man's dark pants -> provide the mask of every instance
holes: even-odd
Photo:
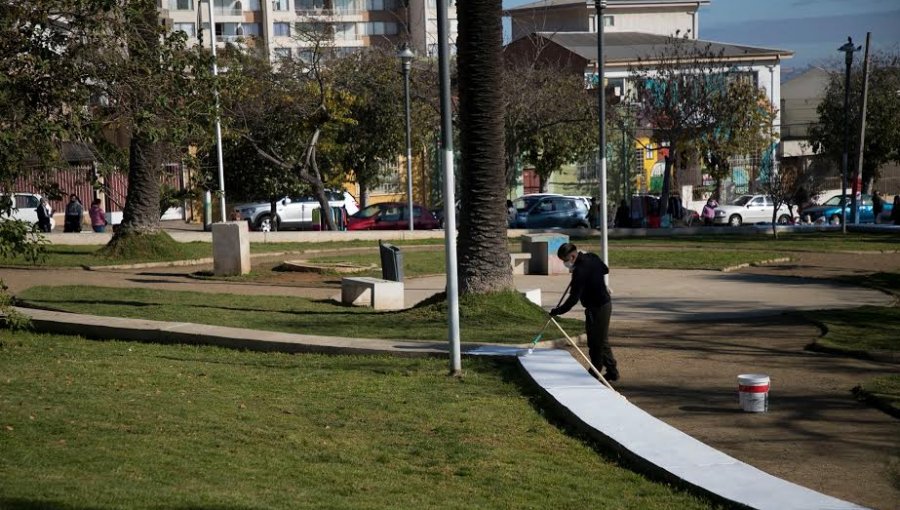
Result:
[[[611,302],[599,307],[585,308],[586,327],[587,341],[589,349],[589,356],[593,365],[600,371],[605,367],[608,373],[617,373],[616,361],[611,350],[608,339],[609,324],[611,315]]]

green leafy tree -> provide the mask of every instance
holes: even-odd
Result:
[[[543,192],[552,174],[565,165],[581,161],[596,152],[596,95],[585,88],[583,77],[553,65],[541,65],[516,60],[508,63],[504,69],[503,86],[505,106],[505,120],[506,165],[507,181],[512,184],[520,162],[533,166],[541,181],[541,188]]]
[[[458,249],[460,292],[478,294],[511,289],[513,284],[506,237],[507,213],[505,204],[506,182],[504,159],[504,121],[501,6],[500,0],[460,0],[457,7],[458,22],[457,59],[458,72],[460,147],[462,160],[461,177],[461,198]]]
[[[862,177],[870,192],[873,185],[881,176],[882,167],[889,162],[900,163],[900,74],[900,54],[896,53],[876,53],[870,57],[865,140]],[[843,105],[845,76],[843,70],[833,72],[821,103],[817,107],[820,122],[810,129],[810,140],[814,150],[824,155],[840,169],[842,162],[845,123],[850,122],[849,170],[853,171],[857,166],[859,150],[860,102],[862,87],[862,77],[861,62],[851,70],[849,116],[845,118]]]
[[[728,84],[738,72],[727,64],[720,53],[715,52],[707,45],[677,33],[669,38],[666,44],[653,53],[642,58],[637,65],[631,67],[630,77],[636,85],[637,117],[653,128],[652,140],[657,144],[669,143],[669,153],[666,159],[660,203],[660,216],[667,215],[668,200],[673,178],[672,168],[676,165],[683,166],[700,152],[699,141],[713,139],[717,121],[717,102],[728,88]]]
[[[733,74],[727,81],[722,92],[711,96],[710,128],[697,139],[696,147],[710,176],[716,181],[716,195],[720,200],[724,199],[721,186],[722,180],[731,175],[731,160],[736,157],[759,154],[774,143],[773,133],[771,128],[777,111],[768,99],[764,90],[755,85],[746,75]],[[756,181],[756,175],[750,175],[751,182]]]
[[[263,52],[229,51],[226,60],[228,72],[221,82],[221,95],[224,121],[228,137],[238,139],[247,144],[266,164],[256,168],[283,174],[289,173],[316,196],[323,211],[329,208],[325,192],[328,187],[339,186],[345,171],[326,156],[341,125],[349,122],[349,110],[353,96],[335,87],[335,70],[326,64],[330,50],[325,34],[311,32],[300,36],[314,44],[310,49],[311,55],[307,60],[284,60],[275,65],[271,64]],[[324,215],[328,230],[335,230],[336,226],[331,215]]]
[[[87,140],[102,151],[107,162],[128,168],[128,187],[122,221],[106,249],[107,253],[115,254],[127,249],[134,237],[160,235],[161,175],[163,164],[184,159],[189,145],[210,139],[214,113],[210,56],[203,48],[187,46],[187,37],[182,31],[167,32],[161,22],[154,0],[128,0],[115,3],[116,9],[108,18],[99,55],[103,63],[98,69],[94,94],[101,99],[92,109],[93,135]],[[111,132],[126,143],[111,143]]]

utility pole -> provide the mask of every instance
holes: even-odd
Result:
[[[605,150],[606,143],[605,122],[605,95],[603,39],[604,29],[603,11],[606,7],[606,0],[595,0],[596,21],[597,29],[597,59],[598,79],[597,84],[599,111],[599,144],[598,159],[600,174],[599,178],[600,192],[601,251],[604,263],[608,266],[609,262],[608,256],[607,179],[606,157]],[[603,276],[606,284],[610,283],[608,274]]]
[[[837,50],[845,53],[845,83],[844,106],[844,144],[842,158],[842,202],[841,207],[842,211],[841,218],[842,233],[846,234],[847,212],[847,184],[849,141],[850,137],[849,128],[850,121],[849,114],[849,97],[850,75],[854,51],[858,51],[861,47],[854,47],[850,36],[846,43]]]
[[[450,347],[450,375],[457,376],[461,375],[461,353],[459,323],[459,305],[456,248],[455,184],[453,142],[452,113],[450,87],[448,2],[451,0],[437,0],[439,72],[440,89],[441,141],[444,181],[445,252],[447,277],[446,289],[448,304],[448,339]]]
[[[861,193],[862,185],[862,175],[864,159],[865,133],[867,110],[868,69],[869,63],[869,53],[871,32],[867,32],[863,64],[863,85],[861,101],[861,111],[858,157],[856,172],[854,183],[853,205],[852,210],[853,214],[854,224],[859,224],[859,216],[857,208],[857,193]]]

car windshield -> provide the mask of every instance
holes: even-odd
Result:
[[[839,196],[834,196],[825,202],[823,205],[830,206],[837,206],[842,205],[843,201],[844,203],[843,197]]]
[[[738,206],[743,206],[747,204],[753,197],[750,195],[744,195],[733,201],[732,204]]]
[[[537,202],[541,200],[542,196],[525,196],[517,198],[514,202],[514,206],[518,212],[526,212],[532,208]]]
[[[377,205],[371,205],[363,209],[352,215],[352,217],[357,218],[370,218],[376,215],[380,212],[381,208]]]

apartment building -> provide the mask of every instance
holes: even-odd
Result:
[[[249,45],[262,45],[272,59],[291,58],[307,59],[316,44],[322,44],[331,49],[336,56],[341,56],[365,47],[374,46],[393,47],[408,40],[416,53],[425,56],[437,56],[437,15],[436,0],[305,0],[160,0],[158,6],[171,21],[172,29],[184,31],[194,43],[210,44],[208,1],[212,1],[216,40],[219,45],[240,40]],[[456,37],[455,7],[450,7],[450,42],[454,45]]]
[[[700,39],[699,15],[701,7],[711,4],[709,0],[607,0],[602,15],[605,60],[604,85],[620,98],[633,97],[634,84],[630,80],[629,67],[644,62],[667,43],[670,36],[686,34],[690,44],[709,49],[724,62],[750,77],[756,85],[764,90],[771,104],[780,105],[781,60],[793,56],[791,51],[704,40]],[[595,86],[598,80],[597,67],[597,13],[593,0],[541,0],[504,11],[511,21],[512,40],[506,47],[506,58],[560,65],[570,72],[583,74],[587,83]],[[646,154],[640,191],[653,191],[651,183],[661,180],[665,147],[656,147],[646,140],[635,144],[635,149]],[[733,162],[734,173],[733,182],[743,190],[754,177],[754,168],[763,165],[773,165],[776,143],[764,153]],[[703,185],[709,181],[697,164],[680,170],[675,179],[684,184]],[[574,172],[581,176],[596,176],[592,162],[586,162]],[[571,186],[592,186],[591,178],[570,178]],[[781,118],[777,116],[771,129],[776,136],[780,131]],[[549,189],[566,193],[573,190],[553,187],[552,181]],[[566,179],[564,174],[553,178]]]

